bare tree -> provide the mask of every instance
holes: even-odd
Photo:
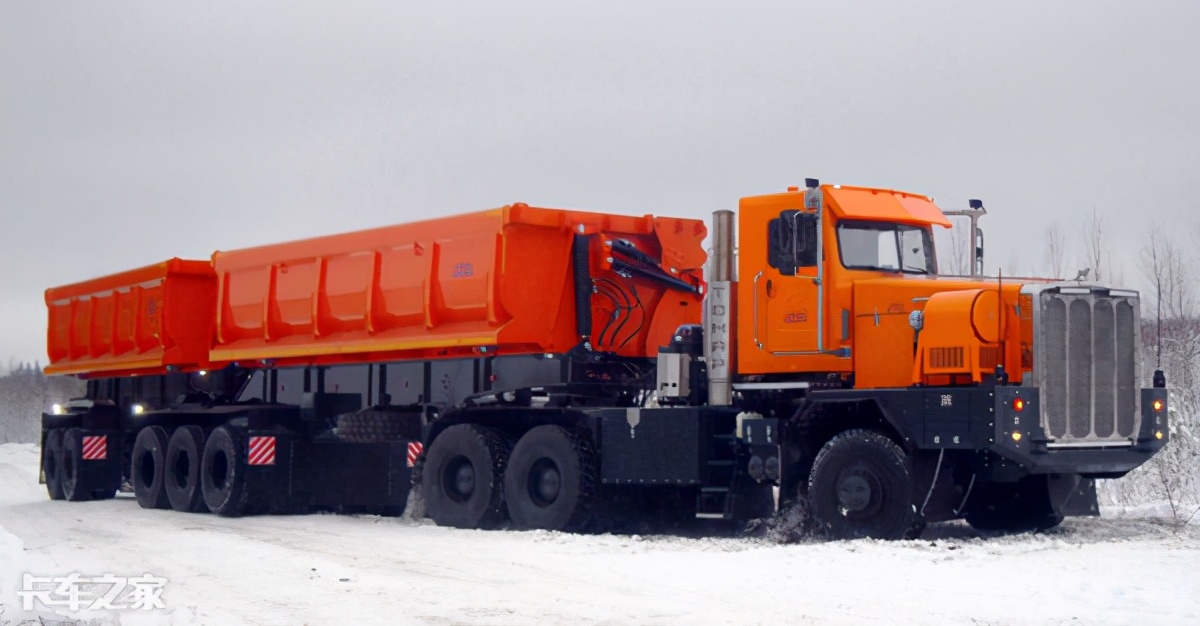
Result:
[[[1099,214],[1094,204],[1089,218],[1085,223],[1081,234],[1085,256],[1084,263],[1091,270],[1090,278],[1097,282],[1101,282],[1108,272],[1102,271],[1102,267],[1108,260],[1104,236],[1104,215]]]
[[[1174,223],[1167,229],[1152,226],[1147,232],[1140,256],[1140,269],[1148,285],[1144,299],[1142,368],[1148,379],[1149,371],[1160,368],[1166,372],[1169,392],[1168,411],[1169,444],[1144,466],[1137,469],[1126,478],[1103,487],[1111,502],[1128,504],[1165,503],[1170,507],[1169,515],[1176,529],[1188,525],[1200,514],[1200,468],[1195,461],[1200,455],[1200,279],[1200,257],[1193,251],[1200,242],[1200,224],[1189,233],[1184,224]]]
[[[1005,270],[1008,277],[1016,277],[1021,274],[1019,270],[1020,266],[1020,260],[1016,253],[1013,253],[1010,257]]]
[[[1055,221],[1046,228],[1046,261],[1049,267],[1050,277],[1055,278],[1063,278],[1065,270],[1064,266],[1065,246],[1066,246],[1065,235],[1059,222]]]

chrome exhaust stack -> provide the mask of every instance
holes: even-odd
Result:
[[[727,406],[732,404],[732,347],[734,252],[735,241],[734,232],[734,211],[720,210],[713,213],[713,255],[711,262],[712,271],[709,282],[709,290],[705,303],[704,329],[705,349],[708,377],[708,405]]]

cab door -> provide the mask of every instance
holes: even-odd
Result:
[[[761,320],[760,341],[762,349],[774,356],[782,356],[817,353],[822,347],[818,337],[820,311],[819,292],[818,235],[819,221],[815,212],[788,208],[768,222],[768,252],[767,266],[758,280],[755,293],[761,308],[759,319]]]

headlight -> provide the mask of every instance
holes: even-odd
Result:
[[[63,415],[66,413],[66,409],[60,404],[56,403],[51,406],[51,411],[50,409],[51,414],[56,415]]]
[[[136,415],[140,415],[144,413],[146,408],[141,403],[136,403],[131,406],[130,411],[131,409],[131,414]]]
[[[915,331],[920,331],[923,327],[923,311],[919,310],[913,310],[909,316],[909,323],[911,328]]]

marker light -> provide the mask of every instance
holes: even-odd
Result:
[[[1153,408],[1155,412],[1162,412],[1164,405],[1163,401],[1160,399],[1155,399],[1153,402]]]
[[[51,406],[51,414],[56,415],[62,415],[66,413],[65,408],[60,404],[56,403]]]
[[[1163,433],[1160,431],[1155,431],[1155,436],[1157,440],[1162,440],[1163,438]]]
[[[145,408],[142,404],[138,403],[131,406],[131,413],[134,415],[139,415],[144,414]]]
[[[1013,400],[1012,407],[1014,411],[1018,413],[1023,412],[1026,404],[1023,398],[1018,397]]]
[[[1018,442],[1022,439],[1022,434],[1019,432],[1013,432],[1012,434],[1012,438],[1014,442]]]

